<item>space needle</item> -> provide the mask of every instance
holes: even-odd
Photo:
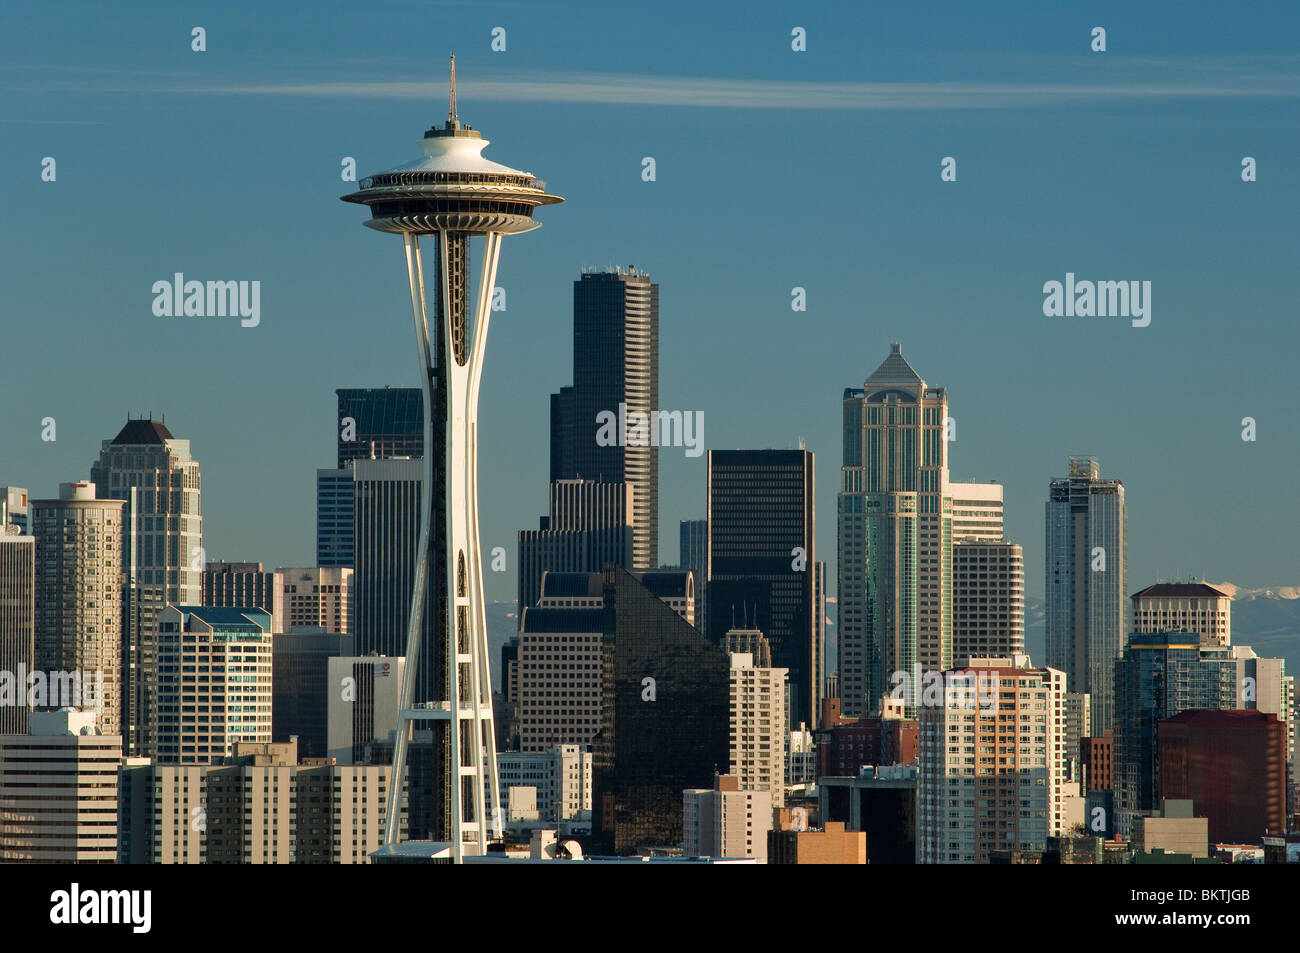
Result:
[[[458,118],[453,55],[447,122],[424,133],[421,157],[405,165],[360,180],[359,190],[341,199],[370,207],[369,228],[402,235],[425,409],[421,521],[385,829],[385,850],[395,846],[414,730],[427,740],[434,809],[421,812],[422,833],[430,833],[427,856],[455,862],[486,852],[490,832],[499,840],[502,822],[485,617],[477,499],[478,400],[501,238],[537,228],[534,209],[564,201],[534,176],[485,159],[481,154],[490,141]],[[471,287],[471,238],[482,239],[477,287]],[[428,237],[432,253],[430,287],[426,287],[420,237]]]

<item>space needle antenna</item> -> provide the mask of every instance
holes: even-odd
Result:
[[[450,69],[449,123],[457,123],[458,116],[456,92],[455,61],[454,53],[450,55],[451,64]]]

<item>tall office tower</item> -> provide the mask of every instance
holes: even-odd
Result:
[[[337,389],[337,467],[342,470],[350,460],[401,457],[421,458],[424,454],[424,421],[423,398],[421,388],[374,388]]]
[[[606,483],[626,483],[634,485],[633,538],[633,567],[645,570],[658,566],[658,444],[656,424],[659,394],[659,286],[635,267],[584,273],[574,284],[574,383],[551,397],[551,481],[576,478]],[[603,447],[598,441],[599,415],[609,412],[619,421],[619,439]],[[634,414],[644,414],[649,427],[643,441],[634,426]]]
[[[272,633],[286,632],[286,618],[284,610],[284,581],[283,570],[265,571],[261,562],[207,562],[202,577],[201,605],[216,607],[255,607],[263,609],[272,617]],[[322,623],[311,622],[305,624],[318,625]]]
[[[150,731],[153,720],[154,641],[158,617],[165,604],[197,605],[201,598],[201,570],[205,560],[203,549],[200,466],[190,453],[190,441],[174,438],[163,422],[130,418],[114,439],[103,442],[99,458],[91,467],[91,477],[100,498],[127,500],[122,519],[122,571],[125,578],[122,602],[122,728],[124,752],[138,756],[152,754]]]
[[[535,605],[540,595],[541,578],[544,572],[599,572],[610,563],[632,570],[634,487],[627,483],[603,483],[567,479],[552,482],[549,487],[548,516],[541,518],[539,530],[523,530],[518,533],[518,606],[520,610]]]
[[[773,664],[789,670],[789,723],[816,723],[822,677],[817,631],[814,476],[814,454],[801,450],[710,451],[708,455],[708,531],[707,546],[710,638],[719,645],[728,629],[740,625],[761,629],[771,644]]]
[[[352,473],[348,464],[355,460],[397,457],[421,458],[424,452],[423,395],[419,388],[336,389],[338,405],[337,424],[337,468],[317,470],[317,565],[330,568],[353,566],[353,524],[354,514]]]
[[[1023,552],[1019,544],[1002,541],[990,542],[978,539],[968,539],[952,544],[953,663],[960,666],[963,659],[974,656],[1009,656],[1025,653]]]
[[[1114,661],[1122,655],[1128,622],[1124,603],[1127,592],[1127,514],[1122,481],[1101,479],[1098,461],[1092,457],[1070,457],[1068,478],[1052,480],[1046,510],[1046,643],[1047,665],[1066,671],[1070,691],[1090,694],[1092,715],[1091,736],[1099,736],[1115,725]]]
[[[17,525],[25,535],[29,532],[28,515],[28,494],[26,488],[9,486],[2,486],[0,490],[0,531],[5,526],[10,524]]]
[[[285,631],[300,627],[323,628],[331,632],[347,634],[349,630],[352,584],[354,572],[350,567],[327,568],[321,567],[293,567],[276,570],[282,578],[283,604]]]
[[[437,854],[459,864],[467,853],[486,854],[489,823],[499,837],[499,812],[484,803],[484,771],[492,778],[488,798],[495,803],[497,789],[493,701],[487,643],[478,512],[478,405],[496,273],[503,237],[536,229],[535,209],[564,201],[532,174],[485,159],[481,153],[489,142],[458,119],[453,58],[448,119],[441,128],[429,128],[422,141],[423,156],[398,168],[361,179],[358,190],[342,199],[370,208],[369,228],[402,236],[423,394],[424,449],[420,524],[406,647],[396,653],[408,657],[393,765],[393,790],[400,790],[412,730],[431,737],[428,778],[412,780],[411,790],[432,790],[434,799],[428,825],[412,810],[411,832],[429,831]],[[385,844],[396,845],[397,798],[393,798]],[[422,237],[430,248],[430,285],[426,294]],[[476,286],[469,259],[481,252],[483,259]]]
[[[920,707],[920,755],[917,800],[917,863],[988,863],[993,850],[1045,850],[1047,837],[1057,836],[1084,818],[1077,785],[1066,782],[1066,758],[1062,743],[1066,681],[1063,672],[1050,668],[1032,668],[1028,656],[972,659],[969,667],[944,673],[946,689],[942,704]]]
[[[1158,583],[1137,592],[1131,597],[1133,613],[1132,631],[1145,634],[1164,632],[1198,633],[1204,646],[1227,646],[1231,644],[1231,597],[1226,593],[1206,583]]]
[[[393,458],[381,460],[356,460],[352,465],[355,470],[355,558],[352,582],[353,619],[357,653],[404,656],[413,585],[415,577],[421,519],[422,460]],[[416,698],[426,697],[440,676],[435,671],[436,653],[430,651],[419,654]],[[433,638],[437,613],[424,613],[423,631],[425,640]]]
[[[996,543],[1004,539],[1003,512],[1003,486],[997,483],[963,483],[954,482],[947,484],[952,498],[952,534],[954,542],[969,539]]]
[[[316,561],[319,566],[331,568],[351,567],[354,560],[354,470],[350,464],[339,469],[320,469],[316,470],[317,520]]]
[[[838,612],[840,689],[845,717],[860,717],[880,710],[896,672],[911,673],[918,664],[927,672],[948,669],[952,653],[951,605],[952,593],[951,558],[953,519],[945,434],[948,407],[945,389],[928,387],[893,343],[889,357],[866,379],[863,388],[846,388],[843,400],[844,453],[839,504]]]
[[[35,665],[42,672],[70,673],[72,679],[57,688],[51,679],[49,707],[73,706],[95,711],[102,734],[121,736],[123,715],[121,703],[122,664],[121,607],[123,500],[97,498],[94,483],[61,483],[59,499],[32,500],[32,520],[36,542],[37,567]],[[96,686],[93,703],[86,693],[89,685]],[[63,695],[71,687],[71,696]]]
[[[785,805],[785,755],[788,738],[783,700],[788,673],[786,669],[757,663],[753,654],[746,652],[730,652],[730,663],[731,745],[730,774],[737,777],[743,790],[769,792],[772,808]]]
[[[1210,843],[1256,844],[1265,833],[1286,834],[1286,728],[1275,716],[1259,711],[1212,711],[1197,710],[1183,712],[1158,723],[1159,761],[1159,799],[1191,799],[1198,815],[1208,818]]]
[[[272,738],[273,665],[271,616],[262,609],[167,605],[158,621],[157,666],[157,696],[154,735],[156,764],[216,764],[232,753],[237,742],[270,743]],[[188,673],[198,673],[192,682]]]
[[[687,789],[682,791],[683,854],[688,857],[724,857],[731,858],[752,857],[759,863],[767,863],[768,833],[771,829],[774,804],[771,792],[746,787],[742,779],[734,776],[716,776],[712,788]]]
[[[287,743],[291,737],[298,737],[298,751],[303,758],[325,758],[328,750],[328,700],[343,688],[330,682],[328,666],[331,658],[356,655],[352,635],[320,630],[302,629],[275,636],[273,641],[272,668],[273,695],[272,714],[272,738],[274,743]]]
[[[1121,659],[1114,662],[1115,720],[1115,801],[1117,829],[1120,834],[1128,837],[1132,817],[1158,809],[1158,726],[1161,721],[1189,709],[1234,709],[1239,707],[1238,664],[1230,649],[1201,649],[1199,633],[1154,633],[1131,635]]]
[[[28,688],[26,674],[35,669],[35,613],[34,604],[35,582],[35,540],[12,523],[0,526],[0,694],[0,735],[23,734],[28,730]]]
[[[682,843],[682,790],[712,786],[713,777],[730,759],[729,700],[729,662],[726,654],[624,569],[609,569],[604,572],[604,627],[601,644],[603,673],[600,732],[593,742],[593,842],[598,853],[633,854],[644,846]]]
[[[398,718],[401,681],[406,659],[372,656],[332,657],[328,661],[327,715],[328,719],[327,756],[344,765],[374,763],[382,759],[375,757],[376,746],[390,751]]]
[[[820,674],[820,681],[816,687],[818,720],[810,723],[809,727],[815,726],[820,720],[822,700],[826,695],[826,689],[833,663],[837,664],[837,660],[829,656],[826,635],[827,578],[826,563],[820,559],[816,564],[814,580],[814,654],[817,661],[817,670]]]
[[[32,712],[27,734],[0,735],[0,863],[113,864],[117,859],[118,810],[118,769],[122,753],[121,736],[100,733],[95,714],[66,708],[48,712]]]
[[[707,600],[707,519],[680,520],[679,529],[679,554],[678,567],[692,571],[695,581],[696,595],[699,606],[697,623],[701,631],[708,632]]]

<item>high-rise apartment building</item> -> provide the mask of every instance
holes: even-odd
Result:
[[[30,714],[28,733],[0,735],[0,863],[111,864],[117,861],[118,769],[122,754],[122,737],[99,732],[96,714],[67,708]]]
[[[846,388],[843,399],[843,462],[839,502],[838,607],[840,689],[844,715],[856,718],[879,710],[892,685],[894,673],[911,673],[918,664],[926,671],[946,670],[952,655],[952,571],[953,507],[948,474],[948,403],[945,389],[929,387],[903,356],[896,342],[886,360],[867,378],[862,388]]]
[[[1066,679],[1062,672],[1049,668],[1032,668],[1027,655],[1004,658],[971,659],[969,667],[944,673],[946,687],[941,703],[920,706],[920,753],[918,783],[917,863],[988,863],[994,850],[1045,850],[1047,840],[1083,820],[1083,803],[1077,786],[1066,782],[1066,755],[1063,742]]]
[[[1128,624],[1125,602],[1127,591],[1127,514],[1123,481],[1101,479],[1098,461],[1092,457],[1070,457],[1068,478],[1052,480],[1046,510],[1046,664],[1066,672],[1070,691],[1091,695],[1092,735],[1097,737],[1115,725],[1114,663],[1124,650],[1123,637]]]
[[[284,583],[283,570],[265,571],[261,562],[207,562],[202,577],[201,605],[216,607],[255,607],[263,609],[272,617],[272,633],[281,633],[287,630],[284,609]]]
[[[653,429],[659,398],[659,286],[638,268],[619,268],[610,271],[584,272],[574,284],[573,384],[551,396],[551,480],[579,479],[603,483],[625,483],[633,486],[633,568],[648,569],[658,566],[658,440],[625,440],[627,415],[643,414]],[[598,416],[609,412],[620,422],[617,441],[598,441]]]
[[[155,764],[219,764],[241,742],[269,744],[272,739],[273,659],[270,615],[260,609],[167,605],[158,622],[155,736]]]
[[[730,652],[730,733],[731,743],[730,774],[737,778],[743,791],[766,791],[770,797],[770,807],[782,807],[785,803],[785,786],[786,746],[789,740],[785,713],[784,696],[788,673],[786,669],[757,664],[754,655],[748,652]]]
[[[1206,583],[1156,583],[1132,595],[1132,631],[1145,634],[1163,632],[1198,633],[1205,646],[1226,646],[1231,644],[1231,597],[1226,593]]]
[[[28,730],[27,680],[25,674],[33,670],[35,663],[35,539],[29,535],[23,535],[17,524],[0,525],[0,691],[6,695],[0,704],[0,735],[23,734]]]
[[[331,632],[346,634],[350,631],[351,595],[354,571],[349,567],[293,567],[276,570],[282,578],[284,632],[300,627],[321,628]]]
[[[123,829],[118,855],[121,863],[194,864],[368,864],[370,853],[382,846],[390,769],[383,765],[344,765],[303,762],[291,743],[240,743],[220,765],[159,765],[137,760],[121,767],[122,815],[140,819],[140,823]]]
[[[195,605],[201,601],[201,574],[206,559],[203,548],[200,466],[191,454],[189,441],[175,438],[162,421],[130,419],[113,439],[104,441],[98,459],[92,464],[90,477],[100,498],[126,500],[122,518],[122,570],[124,577],[122,604],[122,713],[124,751],[133,756],[153,753],[149,732],[155,716],[153,711],[154,643],[159,615],[166,604]]]
[[[734,627],[757,628],[765,634],[771,646],[773,665],[789,670],[789,723],[815,724],[822,682],[816,578],[814,468],[814,454],[800,450],[710,451],[708,455],[707,551],[710,637],[720,645],[726,632]]]
[[[960,666],[964,659],[973,656],[1000,657],[1024,654],[1025,648],[1023,552],[1020,545],[1003,540],[993,541],[969,537],[952,545],[953,663]]]
[[[61,483],[59,499],[32,500],[32,521],[36,543],[37,564],[35,666],[43,672],[69,673],[71,680],[50,679],[49,707],[75,706],[95,712],[103,735],[122,736],[122,641],[121,628],[123,500],[97,498],[94,483]],[[96,686],[93,704],[86,694],[88,685]],[[63,697],[69,687],[75,697]]]

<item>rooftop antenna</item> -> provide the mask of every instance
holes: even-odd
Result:
[[[453,53],[450,57],[451,68],[450,75],[449,120],[449,124],[454,124],[458,121],[456,91],[455,66],[455,58]]]

